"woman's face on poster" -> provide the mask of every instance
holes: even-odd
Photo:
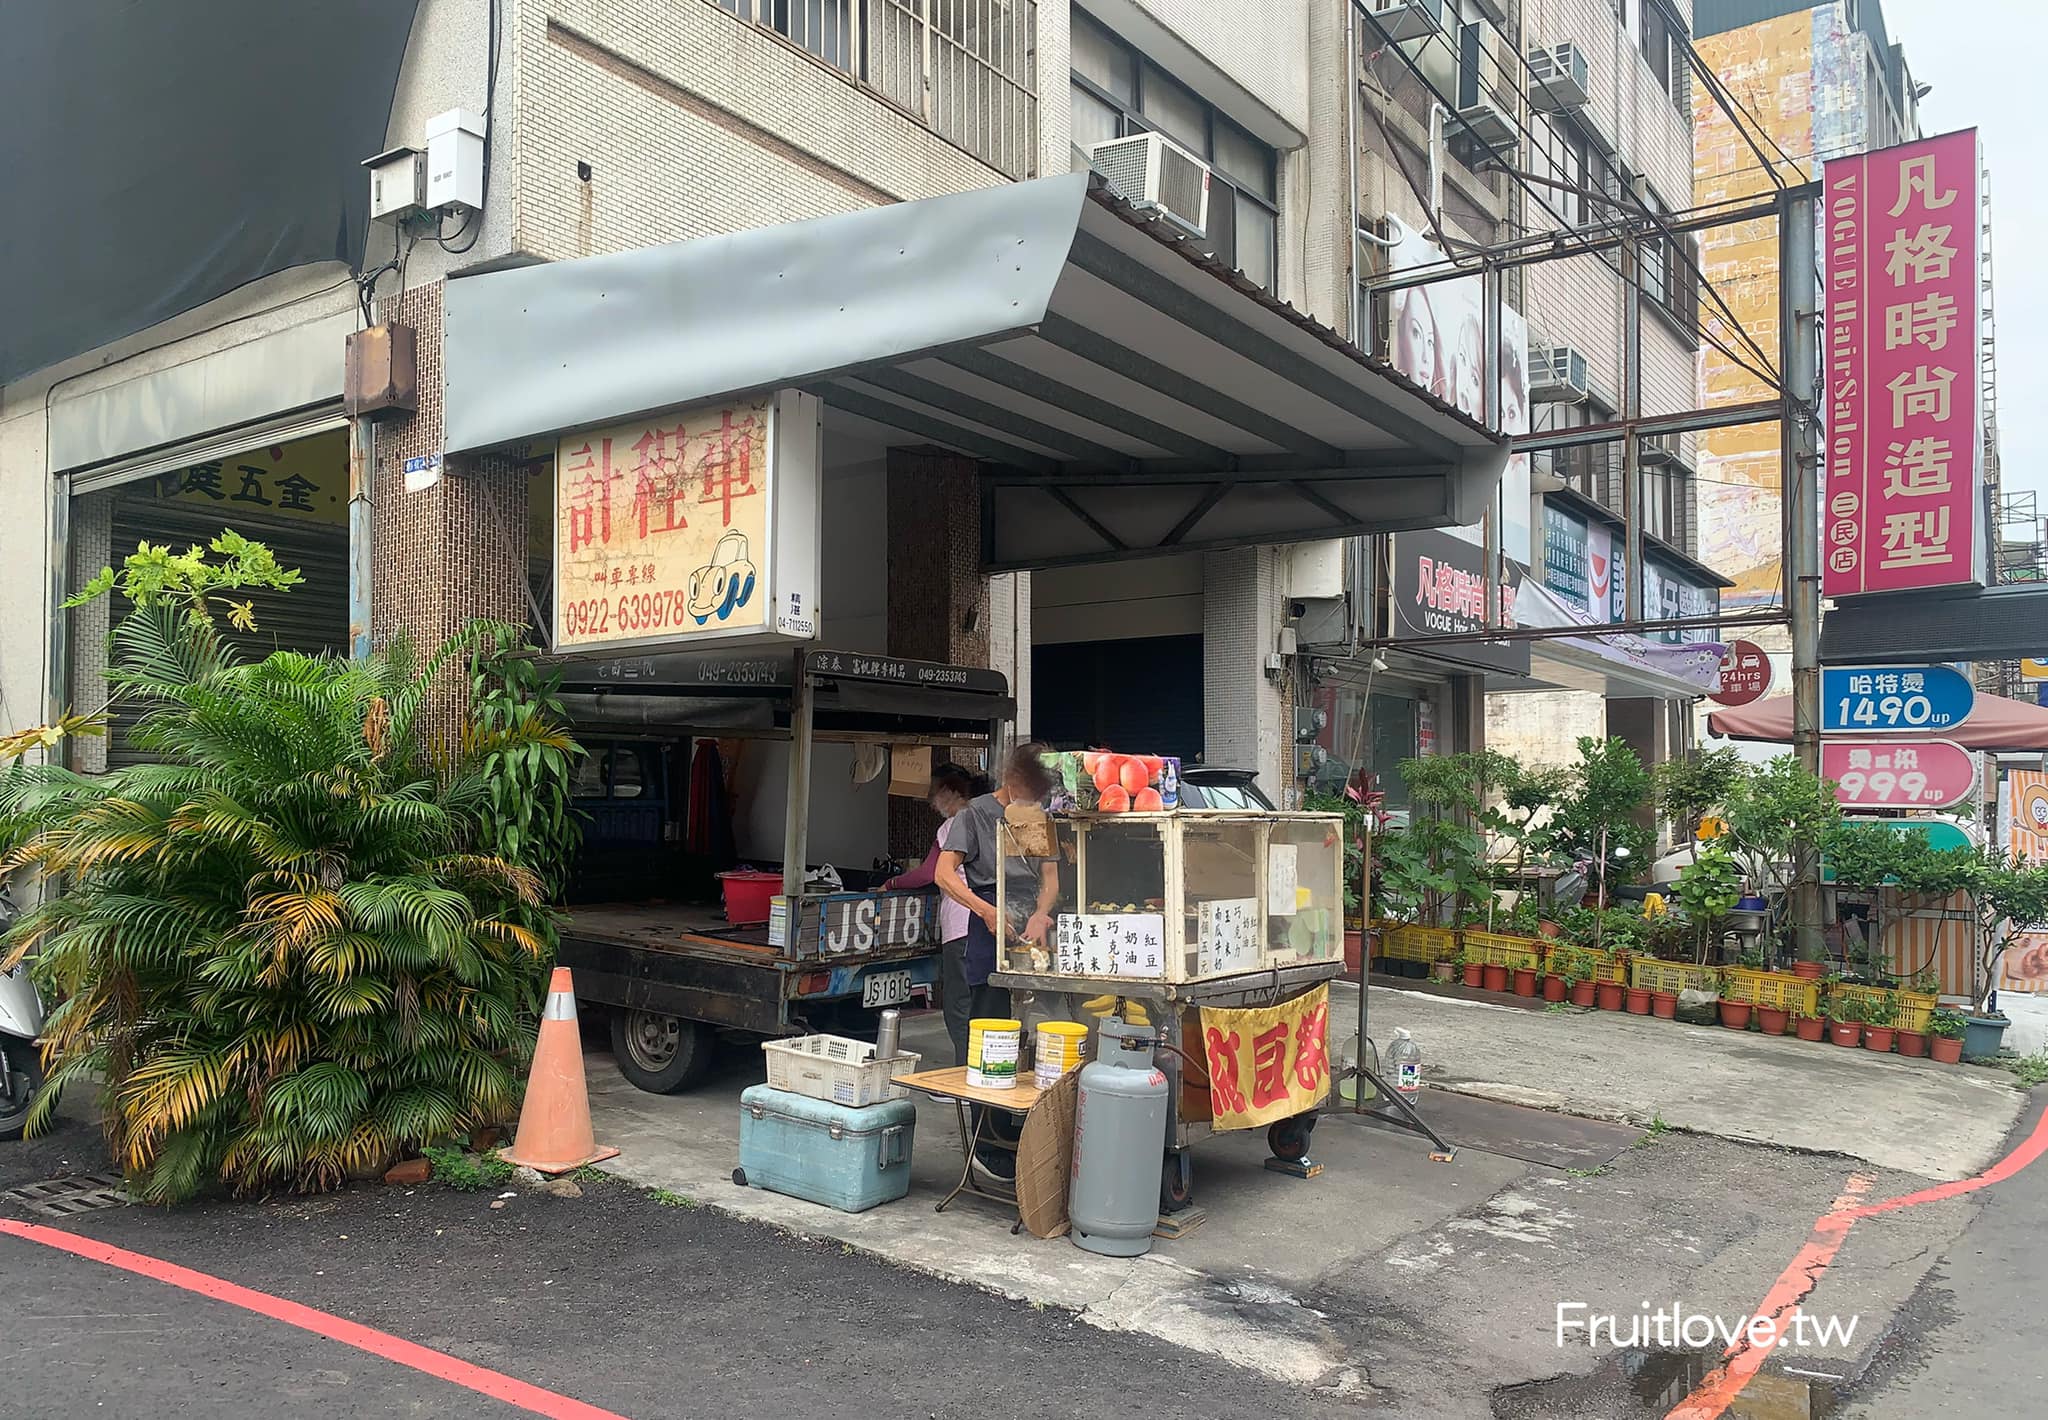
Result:
[[[1437,357],[1437,334],[1433,314],[1426,296],[1419,287],[1406,292],[1397,324],[1396,365],[1418,384],[1425,388],[1434,389],[1440,384]]]

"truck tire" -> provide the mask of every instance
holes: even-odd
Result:
[[[679,1092],[700,1082],[709,1070],[715,1054],[716,1038],[711,1029],[702,1023],[679,1017],[635,1009],[613,1008],[609,1013],[613,1056],[624,1078],[641,1090],[664,1094]]]

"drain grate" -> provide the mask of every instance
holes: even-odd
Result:
[[[84,1212],[126,1205],[131,1201],[123,1190],[123,1178],[116,1172],[103,1172],[31,1184],[0,1192],[0,1200],[42,1215],[61,1218]]]

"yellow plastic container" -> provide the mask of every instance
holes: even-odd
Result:
[[[1015,1086],[1021,1043],[1022,1023],[1015,1019],[977,1018],[970,1021],[968,1049],[967,1082],[970,1086],[989,1089],[1009,1089]]]
[[[1035,1079],[1039,1089],[1048,1089],[1064,1074],[1078,1067],[1084,1062],[1088,1027],[1077,1023],[1059,1021],[1040,1023],[1035,1038]]]

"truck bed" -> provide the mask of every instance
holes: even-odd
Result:
[[[744,959],[780,959],[781,950],[769,944],[767,923],[739,927],[727,923],[722,908],[709,904],[666,902],[612,902],[574,906],[565,912],[561,933],[589,942],[692,954],[733,953]]]

